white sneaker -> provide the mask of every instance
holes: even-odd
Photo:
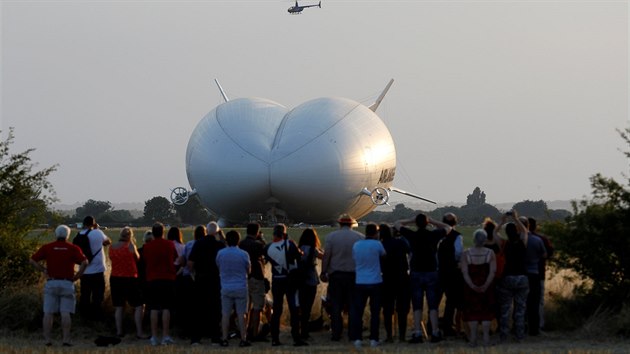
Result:
[[[360,340],[355,340],[354,343],[355,348],[361,348],[362,346],[362,341]]]
[[[370,340],[370,346],[373,347],[377,347],[381,345],[380,341],[376,340]]]
[[[151,338],[150,336],[150,342],[152,346],[156,346],[160,343],[159,342],[157,338],[152,336]]]
[[[175,344],[174,340],[169,336],[165,336],[167,337],[164,337],[161,344],[164,345],[168,345]]]

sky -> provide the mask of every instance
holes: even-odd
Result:
[[[396,187],[445,203],[463,203],[477,185],[486,193],[488,203],[528,200],[568,200],[590,195],[589,177],[598,172],[622,181],[630,172],[628,162],[620,150],[628,150],[616,130],[628,127],[628,5],[627,1],[483,1],[329,0],[296,16],[286,13],[292,2],[275,0],[187,1],[58,1],[0,0],[1,36],[1,127],[3,140],[10,126],[15,128],[14,152],[35,148],[31,155],[41,168],[59,164],[51,179],[60,203],[70,204],[93,199],[120,202],[143,202],[157,195],[168,196],[172,187],[188,185],[184,164],[187,142],[197,122],[223,100],[212,79],[218,78],[229,97],[265,97],[291,108],[313,98],[340,96],[370,105],[391,78],[396,80],[377,112],[389,128],[397,149]],[[408,197],[393,197],[392,202],[409,202]]]

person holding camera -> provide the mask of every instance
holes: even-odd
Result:
[[[497,292],[499,296],[500,316],[500,339],[502,342],[508,339],[510,316],[512,312],[511,310],[514,306],[513,319],[515,330],[517,340],[523,340],[525,331],[525,318],[527,298],[529,291],[529,283],[527,275],[527,253],[528,231],[519,219],[516,210],[512,210],[504,215],[501,222],[497,227],[495,231],[495,237],[499,237],[499,231],[504,226],[508,239],[505,243],[504,249],[505,263],[503,274],[503,278],[497,286]],[[510,218],[512,222],[506,222]]]

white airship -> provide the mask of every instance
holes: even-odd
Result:
[[[394,142],[388,129],[375,112],[392,84],[391,80],[376,101],[369,107],[347,98],[319,98],[308,101],[290,110],[278,103],[262,98],[241,98],[230,100],[215,79],[225,102],[219,105],[200,120],[191,136],[186,151],[186,171],[191,190],[181,187],[172,190],[171,199],[177,205],[185,203],[191,195],[197,194],[203,205],[219,218],[221,224],[241,223],[248,220],[264,218],[267,222],[290,221],[317,224],[332,223],[341,213],[347,213],[359,220],[377,206],[388,202],[391,190],[434,203],[417,195],[392,187],[396,169],[396,152]]]

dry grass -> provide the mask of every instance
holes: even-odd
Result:
[[[54,347],[45,347],[42,338],[35,334],[6,333],[0,337],[0,353],[84,353],[88,351],[126,353],[202,353],[210,351],[229,352],[288,353],[301,352],[305,353],[318,352],[338,353],[349,352],[355,352],[378,353],[383,352],[402,353],[423,352],[444,354],[453,353],[600,353],[630,353],[630,341],[599,341],[586,337],[574,335],[574,336],[558,333],[539,338],[530,338],[520,343],[511,343],[488,347],[469,348],[463,340],[459,339],[445,341],[437,344],[426,343],[413,345],[405,343],[385,344],[378,348],[364,348],[358,352],[349,342],[330,343],[327,333],[315,333],[310,346],[298,348],[288,345],[272,348],[269,343],[256,343],[250,348],[238,348],[236,339],[230,342],[231,347],[223,348],[205,343],[197,347],[192,347],[182,340],[175,345],[166,347],[151,347],[147,341],[140,341],[133,339],[126,339],[120,344],[114,347],[104,348],[96,348],[91,340],[75,340],[75,346],[71,348],[60,347],[60,340],[56,340]],[[286,343],[291,343],[287,332],[284,328],[281,339]]]

